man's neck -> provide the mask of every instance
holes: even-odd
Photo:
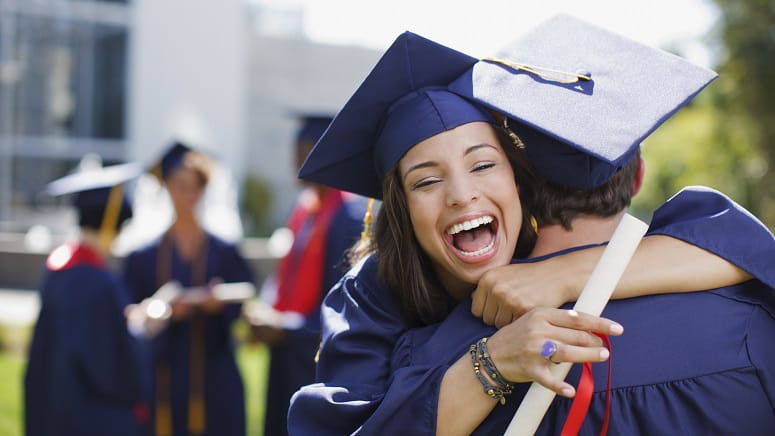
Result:
[[[580,246],[605,243],[610,239],[624,212],[624,210],[616,215],[606,218],[591,216],[582,216],[575,218],[572,222],[572,229],[568,230],[559,225],[540,226],[535,247],[529,257],[543,256],[563,250]]]

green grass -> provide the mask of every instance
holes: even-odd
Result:
[[[23,377],[25,366],[25,354],[26,344],[29,338],[29,328],[22,329],[0,326],[0,436],[19,436],[23,435],[22,428],[23,405],[22,396]],[[237,359],[245,388],[247,414],[247,428],[249,436],[261,436],[263,432],[265,391],[266,387],[266,374],[268,370],[268,348],[263,345],[246,344],[238,347]]]
[[[255,345],[247,344],[239,347],[237,355],[238,363],[242,377],[246,396],[247,434],[250,436],[259,436],[263,435],[266,384],[269,359],[268,347],[261,345]]]
[[[23,358],[17,355],[6,352],[0,352],[0,435],[11,436],[18,436],[22,435],[22,380],[24,372],[25,363]]]

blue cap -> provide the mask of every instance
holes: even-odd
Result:
[[[190,147],[179,141],[175,141],[170,145],[162,156],[160,163],[161,178],[164,179],[168,178],[173,171],[183,165],[185,156],[191,149]]]
[[[517,121],[509,126],[523,139],[528,155],[537,172],[553,183],[573,188],[587,190],[600,186],[633,157],[644,139],[716,77],[716,73],[661,50],[643,45],[570,16],[560,15],[543,23],[490,59],[482,60],[448,87],[454,91],[483,104]]]
[[[333,119],[333,116],[323,115],[304,115],[300,117],[301,125],[297,133],[296,140],[297,143],[305,140],[316,143],[326,130]]]
[[[400,158],[412,147],[423,140],[466,123],[477,121],[493,122],[492,116],[483,108],[448,91],[445,86],[475,64],[476,59],[410,32],[405,32],[396,39],[335,118],[306,160],[299,173],[299,177],[339,189],[378,199],[382,197],[381,185],[383,176],[395,166]]]
[[[101,213],[107,206],[111,188],[120,184],[127,182],[140,175],[143,171],[143,166],[138,163],[127,163],[77,172],[51,182],[46,187],[46,192],[54,197],[69,194],[76,194],[73,203],[81,215],[91,212]],[[122,201],[123,208],[131,210],[125,194]]]

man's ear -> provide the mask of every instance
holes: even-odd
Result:
[[[633,182],[633,197],[638,194],[642,186],[644,180],[645,172],[645,165],[646,167],[645,160],[641,157],[639,157],[638,169],[637,170]]]

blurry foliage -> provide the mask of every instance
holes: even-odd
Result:
[[[715,68],[721,74],[690,106],[680,111],[644,142],[643,154],[647,161],[646,181],[642,193],[636,197],[633,208],[636,213],[652,210],[683,186],[690,184],[704,184],[723,191],[763,220],[771,229],[775,228],[775,174],[770,168],[775,168],[775,3],[771,0],[713,0],[721,12],[717,25],[708,37],[716,49],[719,60]]]
[[[242,203],[245,215],[243,218],[246,236],[252,237],[269,235],[273,229],[268,221],[270,211],[273,199],[271,187],[267,182],[257,175],[249,175],[245,178]]]

